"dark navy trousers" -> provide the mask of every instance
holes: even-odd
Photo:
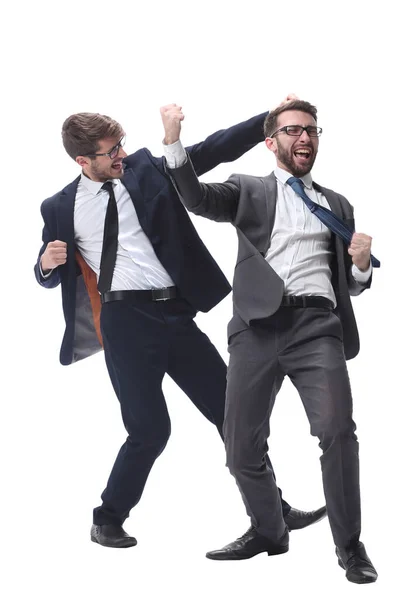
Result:
[[[162,389],[162,382],[165,372],[172,378],[208,420],[216,426],[221,437],[223,427],[227,368],[220,355],[209,339],[194,323],[195,312],[186,300],[179,298],[165,301],[150,302],[128,301],[124,300],[106,303],[102,306],[101,325],[107,367],[115,391],[120,403],[123,420],[128,436],[118,454],[102,497],[102,505],[94,509],[94,523],[100,525],[112,523],[122,524],[141,497],[147,479],[155,460],[163,452],[170,435],[170,420]],[[285,515],[290,507],[286,502],[282,501]]]

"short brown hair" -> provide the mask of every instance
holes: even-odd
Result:
[[[317,121],[317,108],[308,102],[301,100],[294,100],[277,108],[269,113],[266,117],[264,123],[264,133],[265,137],[270,137],[276,131],[277,127],[277,117],[282,113],[286,111],[293,110],[304,112],[309,114]]]
[[[84,156],[93,154],[97,152],[99,148],[99,142],[103,139],[107,138],[120,137],[124,135],[121,125],[109,117],[98,113],[84,113],[71,114],[64,122],[62,128],[62,138],[64,147],[69,156],[75,160],[77,156]]]

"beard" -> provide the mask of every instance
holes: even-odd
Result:
[[[316,158],[317,150],[315,151],[312,145],[306,145],[305,147],[311,151],[311,155],[309,159],[302,165],[298,164],[294,155],[294,151],[293,146],[290,148],[286,148],[282,146],[280,141],[277,139],[277,159],[285,166],[287,171],[291,173],[292,175],[297,177],[301,177],[305,175],[310,172],[312,168]]]
[[[124,174],[123,170],[119,171],[112,169],[112,162],[110,168],[101,167],[97,165],[95,161],[92,161],[91,168],[91,175],[99,181],[106,181],[110,179],[121,179]]]

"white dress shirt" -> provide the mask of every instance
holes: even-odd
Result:
[[[151,243],[140,225],[134,205],[128,192],[123,183],[118,179],[112,179],[113,188],[117,205],[119,226],[117,255],[111,287],[112,291],[136,289],[140,290],[157,289],[173,286],[173,281],[157,257]],[[74,211],[74,233],[75,243],[83,258],[99,278],[106,211],[109,199],[109,193],[102,189],[103,182],[94,182],[82,173],[77,190]],[[52,271],[43,276],[48,278]]]
[[[277,198],[275,219],[271,236],[271,243],[265,258],[270,265],[284,282],[284,294],[289,295],[303,295],[322,296],[328,298],[336,307],[336,300],[331,281],[330,259],[332,254],[330,243],[331,237],[331,232],[307,207],[303,201],[286,182],[291,174],[277,167],[274,171],[277,182]],[[172,144],[163,146],[169,168],[176,168],[184,164],[188,158],[180,140]],[[324,207],[330,209],[328,202],[324,196],[313,188],[311,173],[300,178],[303,182],[306,193],[310,199]],[[351,273],[358,283],[366,284],[372,272],[371,264],[367,271],[362,272],[353,264]]]
[[[112,281],[111,290],[150,289],[158,289],[173,286],[173,281],[157,257],[150,241],[144,232],[139,222],[132,199],[120,179],[113,179],[112,183],[117,205],[119,225],[117,257]],[[75,242],[78,249],[86,262],[99,277],[106,211],[110,193],[102,189],[103,182],[94,182],[83,174],[77,188],[74,212],[74,228]]]

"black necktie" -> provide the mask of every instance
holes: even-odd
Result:
[[[101,188],[109,192],[109,200],[105,218],[103,242],[100,266],[100,273],[98,281],[98,291],[102,293],[110,291],[113,275],[116,260],[118,241],[118,214],[116,201],[113,189],[113,185],[111,181],[107,181]]]
[[[331,231],[341,238],[348,246],[351,244],[352,236],[354,232],[350,230],[342,220],[330,210],[321,206],[310,199],[305,192],[302,180],[295,177],[290,177],[286,183],[291,186],[297,195],[301,197],[304,202],[311,212]],[[370,257],[373,268],[380,267],[380,261],[371,254]]]

